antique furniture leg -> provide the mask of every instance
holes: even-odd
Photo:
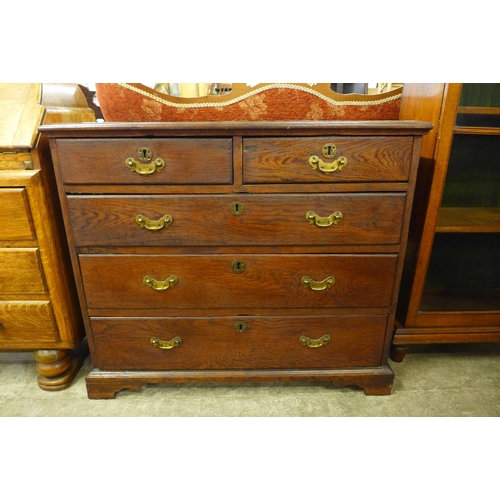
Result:
[[[395,362],[401,362],[405,359],[404,358],[409,351],[409,347],[405,347],[394,345],[391,346],[390,355],[390,359],[394,361]]]
[[[34,356],[37,362],[36,366],[39,373],[38,382],[40,388],[49,391],[58,391],[66,388],[71,384],[89,353],[86,340],[84,340],[77,350],[38,350],[34,352]]]

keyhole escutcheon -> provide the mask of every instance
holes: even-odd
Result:
[[[242,333],[246,332],[247,328],[247,327],[246,323],[242,321],[238,321],[235,325],[235,329],[237,331],[235,332]]]
[[[236,260],[232,262],[232,268],[233,272],[240,273],[242,273],[245,269],[246,265],[245,264],[242,260]]]
[[[144,147],[140,147],[137,151],[137,155],[140,160],[144,162],[146,161],[150,161],[152,157],[152,152],[150,148]]]
[[[322,153],[325,158],[331,158],[335,156],[337,151],[337,150],[336,146],[332,143],[328,143],[324,145],[322,149]]]
[[[244,210],[244,207],[243,203],[239,201],[234,201],[230,206],[230,210],[232,214],[237,216],[243,214]]]

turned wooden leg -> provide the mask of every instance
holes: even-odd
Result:
[[[404,358],[409,351],[409,347],[398,346],[396,345],[392,345],[391,347],[390,354],[390,358],[395,362],[402,362]]]
[[[68,350],[38,350],[33,353],[36,360],[36,367],[39,374],[38,379],[38,384],[41,389],[48,391],[58,391],[66,388],[71,384],[88,354],[88,347],[86,343],[78,349],[74,351]]]

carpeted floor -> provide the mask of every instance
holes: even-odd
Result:
[[[151,386],[140,392],[126,390],[119,392],[113,400],[88,400],[84,378],[91,368],[90,358],[86,360],[73,384],[64,391],[46,392],[37,387],[35,362],[31,353],[0,353],[0,416],[61,417],[123,416],[194,417],[350,417],[354,416],[379,417],[491,417],[500,416],[500,344],[437,346],[415,349],[400,363],[390,362],[396,376],[391,396],[367,396],[358,388],[335,388],[325,385],[278,385],[274,384],[230,385],[211,387],[196,385]]]

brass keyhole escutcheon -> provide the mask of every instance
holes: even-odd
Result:
[[[236,260],[232,262],[232,268],[233,272],[240,273],[241,273],[245,270],[246,266],[244,262],[241,260]]]
[[[244,204],[238,201],[234,201],[230,206],[230,210],[232,214],[238,216],[244,213]]]
[[[137,151],[137,155],[139,159],[140,160],[144,162],[149,161],[151,160],[152,156],[152,152],[150,148],[146,147],[140,147]]]
[[[247,328],[247,327],[246,323],[242,321],[238,321],[235,325],[235,329],[237,331],[235,332],[242,333],[246,332]]]
[[[337,151],[337,150],[336,146],[332,143],[328,143],[324,145],[322,149],[322,153],[325,158],[331,158],[335,156]]]

